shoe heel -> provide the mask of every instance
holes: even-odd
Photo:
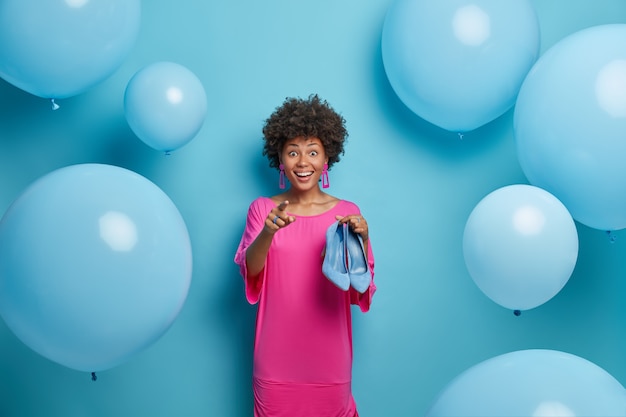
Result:
[[[350,286],[350,280],[348,273],[346,260],[345,231],[346,225],[339,226],[338,222],[334,222],[327,230],[326,235],[326,241],[325,254],[322,266],[322,271],[326,278],[343,291],[347,291]]]
[[[350,285],[357,291],[362,294],[368,289],[371,283],[371,275],[367,261],[364,245],[361,236],[355,233],[350,229],[348,227],[346,242],[348,261],[348,273],[350,281]]]

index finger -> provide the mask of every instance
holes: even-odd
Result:
[[[286,208],[289,203],[286,199],[285,201],[281,202],[277,207],[279,211],[285,211]]]

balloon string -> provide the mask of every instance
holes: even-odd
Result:
[[[51,99],[52,106],[52,110],[56,110],[60,108],[60,107],[55,101],[55,99]]]
[[[91,376],[92,381],[96,381],[97,380],[97,376],[95,372],[93,372],[92,371]]]

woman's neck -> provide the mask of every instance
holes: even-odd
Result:
[[[313,215],[322,213],[333,207],[337,203],[338,199],[318,189],[300,193],[290,190],[282,194],[276,196],[272,198],[277,204],[283,201],[290,201],[286,211],[294,214],[307,215]]]

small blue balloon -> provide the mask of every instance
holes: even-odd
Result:
[[[184,304],[190,284],[192,269],[191,244],[185,224],[175,205],[160,188],[142,176],[123,168],[99,164],[84,164],[61,168],[42,177],[27,188],[11,205],[0,222],[0,315],[16,336],[32,349],[48,359],[76,370],[94,372],[114,367],[152,344],[170,327]]]
[[[626,227],[626,112],[626,23],[591,27],[569,35],[547,50],[534,66],[521,87],[514,112],[514,132],[519,162],[530,183],[547,190],[562,201],[576,220],[589,227],[601,230],[618,230]]]
[[[573,417],[603,416],[626,417],[626,390],[616,379],[603,369],[591,362],[575,355],[553,350],[531,349],[512,352],[497,356],[473,366],[456,377],[443,389],[427,411],[426,417],[476,417],[562,416]]]
[[[83,92],[110,76],[121,64],[134,45],[139,32],[140,16],[140,0],[76,0],[31,2],[20,0],[3,0],[0,4],[0,77],[19,88],[34,95],[50,99],[70,97]]]
[[[177,149],[185,145],[195,137],[203,125],[207,111],[207,98],[202,84],[195,74],[185,67],[179,64],[171,62],[158,62],[149,65],[138,71],[130,80],[126,88],[124,102],[126,119],[133,132],[145,143],[154,149],[169,152]]]
[[[515,310],[526,310],[539,306],[554,297],[568,281],[575,267],[578,255],[578,236],[574,221],[564,205],[548,192],[535,186],[520,184],[500,188],[483,198],[472,211],[466,223],[463,239],[463,250],[465,262],[470,276],[485,295],[503,307]]]
[[[470,2],[463,0],[394,0],[388,10],[384,23],[382,35],[382,56],[385,70],[392,88],[404,104],[419,116],[433,124],[450,131],[461,132],[470,131],[497,118],[513,106],[522,82],[539,55],[539,24],[534,10],[529,0],[477,0]]]

